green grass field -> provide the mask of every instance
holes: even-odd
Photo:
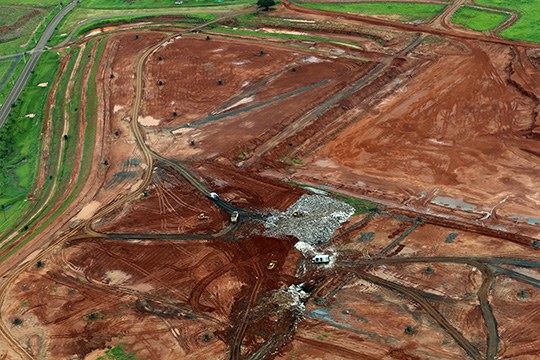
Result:
[[[16,218],[25,207],[25,200],[32,186],[40,152],[40,136],[44,110],[49,92],[59,67],[59,55],[55,52],[45,52],[19,99],[15,104],[4,126],[0,131],[0,204],[7,208],[4,214],[8,220]],[[37,87],[38,83],[49,82],[48,87]],[[35,114],[34,118],[26,117],[30,114]],[[4,228],[7,222],[4,222],[0,228]]]
[[[446,5],[437,4],[415,3],[385,2],[367,2],[365,3],[295,3],[297,5],[309,8],[338,12],[342,12],[369,15],[395,17],[397,20],[405,22],[426,22],[432,19],[444,9]]]
[[[0,6],[3,5],[21,5],[42,6],[54,6],[59,4],[63,1],[61,0],[37,0],[39,1],[33,0],[0,0]]]
[[[482,32],[496,29],[501,24],[505,22],[510,16],[510,15],[504,13],[488,11],[467,6],[463,6],[452,16],[451,21],[455,24],[460,25],[473,30]]]
[[[510,27],[500,32],[500,35],[506,38],[514,40],[519,40],[540,43],[540,0],[476,0],[477,5],[508,10],[519,14],[519,19]]]
[[[127,0],[86,0],[81,3],[81,7],[100,9],[131,9],[154,8],[178,7],[201,6],[209,6],[231,4],[243,4],[253,2],[252,0],[176,0],[141,0],[137,1]]]
[[[0,86],[5,80],[5,85],[7,86],[11,84],[12,82],[9,78],[5,78],[14,63],[18,59],[12,58],[9,59],[6,59],[0,60]],[[0,97],[0,104],[2,104],[2,100]],[[1,92],[1,87],[0,90]]]
[[[0,27],[6,26],[0,33],[0,55],[5,55],[17,53],[31,49],[35,46],[45,28],[48,23],[60,9],[60,6],[55,6],[58,2],[43,1],[38,4],[25,2],[21,2],[14,4],[0,1]]]

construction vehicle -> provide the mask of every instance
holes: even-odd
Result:
[[[202,221],[207,220],[209,220],[209,216],[208,216],[203,213],[202,213],[198,215],[198,219]]]
[[[231,215],[231,223],[236,223],[238,221],[238,217],[239,215],[238,211],[233,211]]]
[[[211,198],[213,200],[218,200],[220,199],[218,194],[214,192],[212,192],[209,194],[209,198]]]
[[[301,217],[302,215],[302,213],[300,211],[296,210],[295,209],[292,213],[292,216],[295,217]]]
[[[268,263],[267,268],[268,270],[272,270],[275,269],[275,268],[277,264],[277,260],[272,260]]]
[[[312,258],[312,263],[317,264],[326,264],[330,262],[330,256],[325,254],[318,254]]]

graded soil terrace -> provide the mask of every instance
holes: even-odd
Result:
[[[153,54],[148,63],[146,87],[142,115],[150,114],[156,121],[157,128],[149,127],[148,140],[152,148],[160,153],[185,159],[194,159],[223,157],[238,161],[248,157],[253,148],[276,134],[296,118],[334,93],[366,74],[375,65],[347,59],[334,59],[300,50],[293,50],[269,44],[255,46],[259,50],[253,50],[255,44],[249,41],[234,41],[213,37],[208,42],[202,37],[183,37],[175,40]],[[174,67],[166,63],[174,61]],[[217,85],[220,79],[223,85]]]
[[[534,79],[524,74],[520,77],[513,77],[516,58],[514,49],[476,43],[462,43],[463,50],[435,58],[411,79],[399,78],[402,83],[395,93],[385,98],[379,106],[350,126],[303,161],[307,164],[294,175],[296,179],[353,189],[358,193],[374,194],[407,203],[413,207],[428,207],[434,211],[441,211],[437,197],[455,199],[441,206],[459,206],[460,201],[471,204],[471,209],[464,211],[478,218],[502,202],[496,211],[504,213],[506,198],[513,203],[514,215],[533,216],[537,211],[540,199],[534,185],[540,182],[540,158],[534,154],[540,147],[537,133],[538,121],[538,98],[532,87],[526,86]],[[531,91],[523,91],[524,86]]]

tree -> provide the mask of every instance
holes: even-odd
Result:
[[[269,8],[275,5],[277,5],[276,4],[275,0],[258,0],[257,3],[257,7],[259,8],[263,8],[264,11],[269,11]]]

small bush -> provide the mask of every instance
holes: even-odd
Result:
[[[406,335],[412,335],[416,334],[417,331],[416,330],[414,327],[409,325],[409,326],[406,327],[404,331]]]

